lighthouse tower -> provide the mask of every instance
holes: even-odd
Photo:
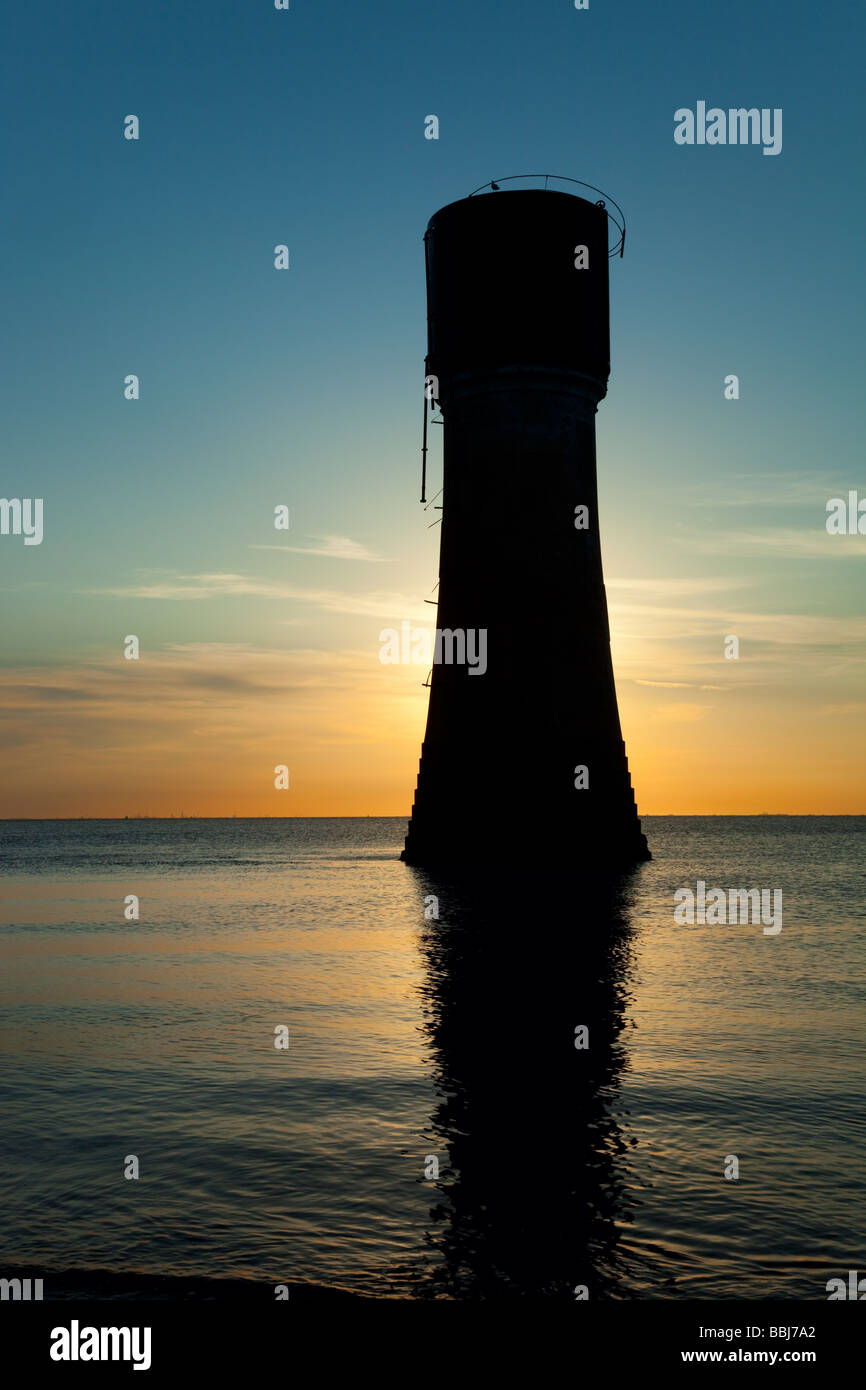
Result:
[[[445,424],[437,632],[442,634],[431,675],[429,709],[414,803],[403,856],[408,863],[445,867],[534,864],[540,857],[563,868],[620,868],[650,857],[635,806],[617,706],[601,555],[596,474],[595,412],[606,391],[610,367],[608,217],[603,205],[547,188],[473,194],[434,213],[425,236],[428,306],[427,378]]]

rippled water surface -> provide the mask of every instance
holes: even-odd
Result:
[[[826,1279],[865,1267],[866,1122],[863,1115],[866,818],[648,818],[643,821],[655,858],[617,885],[505,873],[475,884],[442,882],[398,862],[404,819],[8,822],[0,825],[2,1109],[0,1273],[31,1267],[47,1284],[115,1291],[107,1274],[252,1281],[272,1296],[275,1283],[393,1297],[572,1296],[580,1282],[597,1297],[824,1298]],[[710,887],[782,889],[782,932],[768,936],[759,924],[675,925],[672,895],[700,879]],[[140,920],[124,920],[124,899],[140,898]],[[140,1178],[124,1178],[126,1156],[138,1156]],[[273,1046],[278,1026],[289,1028],[288,1050]],[[739,1180],[725,1180],[730,1155],[739,1161]],[[574,1047],[578,1026],[588,1028],[588,1049]]]

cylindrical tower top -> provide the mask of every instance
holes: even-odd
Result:
[[[425,235],[428,303],[428,373],[439,378],[439,399],[446,404],[449,384],[458,373],[518,366],[547,367],[576,371],[597,381],[603,396],[610,369],[609,322],[608,217],[605,208],[573,195],[553,190],[521,189],[477,195],[446,205],[432,216]]]

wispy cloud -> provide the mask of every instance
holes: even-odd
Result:
[[[416,595],[408,596],[404,594],[378,591],[365,594],[350,594],[339,592],[319,590],[298,590],[295,597],[329,611],[373,618],[387,618],[393,621],[411,620],[423,625],[432,625],[432,608]]]
[[[614,665],[618,680],[634,690],[634,698],[651,702],[674,692],[688,693],[721,688],[727,694],[747,689],[784,690],[788,699],[792,692],[833,688],[839,702],[855,698],[862,688],[866,658],[866,617],[831,617],[820,614],[748,612],[722,607],[691,607],[675,604],[612,603],[610,608]],[[739,660],[725,659],[725,638],[732,633],[739,638]]]
[[[371,551],[364,545],[349,538],[335,535],[310,537],[319,544],[306,547],[290,545],[253,545],[249,548],[256,550],[279,551],[345,560],[361,561],[371,563],[391,563],[392,561]]]
[[[866,556],[866,536],[830,535],[822,523],[813,529],[779,528],[733,532],[718,531],[672,537],[677,544],[695,553],[733,557],[800,559],[836,559]],[[824,516],[822,503],[821,517],[823,522]]]
[[[293,586],[277,581],[260,580],[233,573],[206,573],[197,575],[178,574],[127,585],[85,590],[86,593],[113,597],[161,600],[202,600],[228,596],[252,596],[283,599],[296,597],[296,591]],[[145,574],[154,573],[150,571],[138,571]]]
[[[635,683],[642,686],[666,689],[697,689],[703,691],[721,691],[727,688],[719,685],[700,684],[692,682],[660,681],[636,678]]]
[[[719,608],[712,609],[642,604],[611,604],[611,614],[617,618],[616,631],[619,637],[624,636],[632,625],[629,620],[636,618],[641,620],[639,636],[646,640],[707,636],[732,633],[766,643],[796,646],[849,646],[861,648],[866,641],[866,617],[832,617],[824,615],[787,613],[761,613]],[[647,630],[646,621],[653,618],[651,629]]]
[[[833,495],[846,495],[849,484],[845,482],[834,485],[825,473],[786,470],[785,472],[737,473],[727,475],[723,490],[698,483],[684,489],[683,505],[696,508],[747,507],[770,506],[774,507],[805,506],[818,507],[822,513],[826,501]]]
[[[605,581],[606,590],[633,592],[658,598],[695,595],[729,591],[751,587],[752,581],[741,576],[695,577],[650,578],[645,576],[638,578],[612,578]]]
[[[372,591],[368,593],[350,593],[334,590],[310,588],[283,581],[264,580],[234,573],[209,573],[194,575],[170,575],[160,572],[159,576],[123,586],[86,590],[87,593],[120,598],[135,598],[158,601],[200,601],[224,598],[249,596],[305,603],[331,612],[400,621],[405,619],[429,623],[431,611],[420,596],[386,591]]]

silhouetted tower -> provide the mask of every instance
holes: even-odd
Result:
[[[446,637],[432,672],[428,716],[415,799],[403,856],[409,863],[478,866],[502,860],[520,869],[545,858],[561,867],[619,867],[650,857],[637,814],[617,708],[599,537],[594,416],[609,377],[608,215],[604,206],[558,190],[524,189],[471,196],[442,208],[431,219],[425,236],[428,304],[427,376],[444,418],[444,473],[437,631],[486,632],[487,671],[446,659],[460,654],[458,641]]]

